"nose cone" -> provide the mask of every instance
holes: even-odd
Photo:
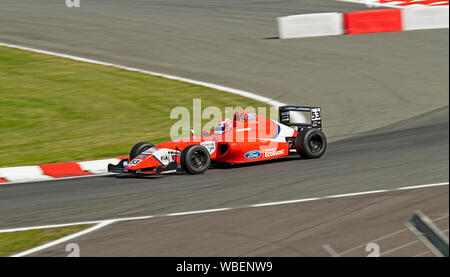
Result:
[[[125,168],[127,170],[134,170],[147,168],[151,168],[161,166],[164,164],[161,162],[156,158],[152,155],[146,155],[142,154],[140,155],[139,155],[128,164]]]

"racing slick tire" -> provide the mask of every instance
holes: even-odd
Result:
[[[326,138],[324,134],[320,129],[311,128],[301,130],[295,139],[295,147],[297,152],[302,158],[307,159],[312,159],[321,157],[325,153],[327,146],[327,142]]]
[[[138,143],[132,148],[130,152],[129,158],[130,162],[132,160],[137,156],[147,150],[153,147],[154,147],[154,145],[150,143],[145,142],[142,142]]]
[[[180,161],[182,167],[184,171],[190,174],[201,174],[205,172],[211,164],[211,160],[209,151],[203,146],[199,145],[189,145],[183,150],[181,154]]]

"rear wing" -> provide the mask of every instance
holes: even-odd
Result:
[[[279,109],[279,119],[282,124],[289,126],[295,126],[301,128],[315,128],[322,129],[322,120],[321,107],[291,106],[280,106]]]

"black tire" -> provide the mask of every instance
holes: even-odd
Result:
[[[295,147],[299,155],[303,158],[308,159],[312,159],[321,157],[325,153],[327,146],[327,141],[325,136],[323,132],[319,129],[314,128],[305,129],[301,130],[295,139]]]
[[[130,161],[134,159],[137,156],[147,150],[153,147],[154,147],[154,145],[150,143],[145,142],[141,142],[139,143],[138,143],[131,149],[129,157]]]
[[[203,146],[199,145],[189,145],[183,150],[181,154],[180,161],[182,167],[184,171],[190,174],[201,174],[205,172],[211,164],[211,160],[209,151]]]

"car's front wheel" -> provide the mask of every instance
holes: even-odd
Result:
[[[189,145],[183,150],[181,154],[180,161],[182,167],[184,171],[190,174],[200,174],[205,172],[211,164],[211,160],[209,152],[204,146],[198,145]]]
[[[325,152],[327,147],[327,142],[326,138],[324,134],[320,129],[311,128],[301,130],[295,139],[295,147],[298,153],[302,158],[306,158],[310,159],[317,158],[321,157]]]
[[[145,142],[142,142],[138,143],[132,148],[130,152],[129,158],[130,162],[132,160],[137,156],[147,150],[153,147],[154,147],[154,145],[150,143]]]

